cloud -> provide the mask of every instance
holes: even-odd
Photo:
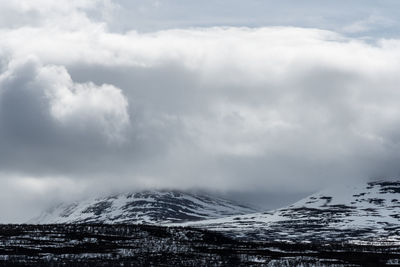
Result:
[[[38,184],[44,193],[54,189],[46,184],[73,185],[90,191],[127,190],[149,187],[202,188],[221,190],[313,191],[325,184],[354,180],[399,175],[399,99],[400,40],[377,40],[372,44],[331,31],[309,28],[287,27],[221,27],[176,29],[144,33],[133,31],[118,33],[109,31],[104,23],[93,20],[84,12],[95,7],[86,2],[71,7],[71,12],[80,16],[80,27],[70,27],[62,22],[53,24],[41,19],[23,26],[7,25],[1,29],[0,59],[0,172],[27,185]],[[46,2],[51,10],[61,11]],[[65,18],[69,15],[57,15],[55,19]],[[9,180],[0,178],[0,186]],[[28,5],[28,10],[38,9]]]
[[[381,16],[373,15],[371,15],[367,17],[367,18],[353,22],[349,25],[347,25],[341,30],[346,33],[358,33],[367,32],[377,28],[383,28],[393,26],[396,22],[392,20]]]
[[[93,20],[103,23],[111,19],[111,14],[113,10],[118,8],[118,5],[108,0],[75,0],[67,1],[63,0],[59,1],[42,0],[28,1],[30,0],[12,1],[0,0],[0,4],[1,8],[0,13],[0,28],[9,28],[32,27],[30,26],[39,27],[49,25],[53,25],[58,28],[71,29],[79,29],[82,25],[91,24]]]
[[[87,170],[85,166],[90,166],[91,170],[100,162],[91,163],[90,158],[92,153],[102,153],[123,145],[130,125],[130,120],[128,112],[128,102],[121,90],[113,86],[105,84],[99,86],[92,83],[74,83],[64,66],[44,65],[34,58],[27,59],[10,61],[5,70],[0,76],[0,144],[2,151],[0,158],[0,168],[3,172],[40,177],[48,175],[58,176],[62,174],[79,173],[83,175]]]
[[[45,133],[67,128],[68,144],[79,148],[82,139],[73,140],[71,132],[77,130],[82,137],[89,139],[101,132],[109,137],[121,137],[124,131],[125,147],[112,148],[99,144],[104,154],[101,160],[95,155],[93,159],[100,162],[106,157],[111,158],[112,164],[93,171],[111,176],[115,172],[122,176],[141,175],[155,179],[155,183],[172,185],[181,180],[189,187],[192,183],[191,176],[208,176],[220,179],[222,184],[241,184],[244,176],[251,176],[255,184],[260,183],[267,185],[272,181],[289,181],[295,176],[315,182],[334,177],[337,172],[328,173],[331,167],[346,176],[370,176],[371,161],[394,155],[383,146],[390,146],[396,136],[392,129],[396,123],[397,111],[394,100],[398,97],[396,89],[398,63],[393,59],[398,53],[397,41],[384,41],[375,46],[328,31],[296,28],[273,27],[256,29],[240,28],[219,28],[164,31],[146,34],[132,32],[122,35],[99,30],[69,31],[52,31],[47,28],[28,28],[4,31],[5,49],[13,59],[2,77],[3,96],[3,102],[18,92],[16,84],[22,85],[24,94],[32,94],[41,102],[46,99],[48,124]],[[78,148],[62,159],[68,167],[81,154]],[[33,55],[44,63],[13,63]],[[36,103],[28,113],[43,112],[43,104]],[[371,159],[362,159],[364,149],[371,155]],[[134,159],[133,168],[127,159]],[[133,107],[128,107],[128,102],[136,103]],[[74,173],[79,176],[79,167]],[[94,84],[114,84],[98,86]]]
[[[0,77],[0,98],[4,123],[8,123],[7,120],[14,120],[12,123],[17,124],[21,123],[26,125],[28,122],[22,122],[14,119],[13,116],[20,116],[14,113],[22,113],[26,116],[33,114],[38,117],[31,118],[39,120],[29,122],[32,124],[38,123],[42,120],[47,120],[52,127],[63,127],[74,130],[87,131],[91,128],[96,129],[97,132],[102,133],[111,139],[117,139],[122,138],[122,132],[129,124],[129,116],[127,112],[128,102],[119,89],[111,85],[104,84],[100,86],[90,83],[74,83],[64,67],[51,65],[43,66],[36,59],[29,58],[25,61],[14,61],[10,62],[7,70]]]

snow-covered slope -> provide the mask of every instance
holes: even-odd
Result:
[[[332,241],[345,240],[400,241],[400,182],[381,181],[352,186],[340,186],[314,194],[288,207],[269,212],[251,214],[184,224],[191,226],[226,232],[237,237],[253,238],[259,240],[271,239],[276,240],[311,241],[320,240]]]
[[[41,224],[48,223],[135,223],[158,224],[193,221],[230,216],[255,212],[252,208],[237,204],[227,200],[210,196],[176,191],[145,191],[145,192],[115,195],[108,197],[93,199],[66,205],[61,205],[43,213],[38,217],[31,220],[27,223],[37,223]]]

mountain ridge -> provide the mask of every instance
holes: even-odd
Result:
[[[308,242],[324,240],[329,241],[351,241],[394,242],[400,244],[400,181],[393,181],[381,180],[362,184],[347,186],[338,186],[315,193],[286,207],[270,211],[202,221],[184,224],[187,226],[198,227],[225,233],[238,238],[286,241],[303,241]]]

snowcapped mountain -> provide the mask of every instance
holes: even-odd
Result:
[[[253,209],[222,199],[209,196],[173,191],[150,191],[139,193],[118,195],[59,206],[30,221],[29,223],[134,223],[155,224],[171,226],[188,226],[221,232],[234,237],[257,240],[319,241],[353,241],[394,242],[400,245],[400,181],[380,181],[350,186],[339,186],[322,191],[305,198],[287,207],[267,212],[258,212]]]
[[[250,214],[184,224],[207,229],[225,232],[230,235],[241,238],[249,238],[259,240],[280,240],[307,241],[329,241],[352,240],[396,242],[400,242],[400,182],[380,181],[353,186],[340,186],[314,194],[287,207],[268,212]]]
[[[146,191],[144,192],[114,195],[107,197],[87,200],[66,205],[60,205],[52,209],[45,212],[38,217],[31,220],[27,223],[36,223],[40,224],[51,223],[131,223],[160,224],[194,221],[208,219],[244,214],[255,212],[254,209],[223,199],[205,195],[175,191]]]

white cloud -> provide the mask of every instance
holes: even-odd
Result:
[[[59,29],[74,30],[81,28],[94,23],[92,20],[97,19],[97,23],[101,23],[104,27],[106,22],[112,19],[113,10],[118,9],[118,5],[109,0],[61,0],[57,1],[45,0],[33,0],[35,1],[24,0],[14,1],[0,0],[0,28],[38,27],[48,26],[52,26]]]
[[[21,91],[19,98],[26,98],[21,101],[29,101],[29,94],[38,95],[41,99],[42,104],[39,104],[33,112],[40,112],[41,109],[48,108],[48,112],[55,121],[55,123],[61,123],[63,127],[74,128],[81,131],[90,131],[93,129],[98,132],[101,132],[112,141],[123,140],[123,133],[125,128],[129,126],[129,116],[127,112],[128,102],[121,90],[114,86],[105,84],[98,86],[93,83],[74,83],[64,66],[42,65],[36,58],[29,58],[21,62],[20,60],[10,62],[7,70],[0,77],[0,97],[7,98],[7,94],[16,93],[12,91]]]
[[[396,23],[392,20],[388,18],[382,16],[372,15],[371,15],[367,17],[367,18],[353,22],[350,24],[342,28],[343,32],[348,33],[358,33],[367,32],[373,29],[392,26]]]
[[[39,58],[45,64],[37,67],[38,73],[33,82],[44,91],[49,100],[51,115],[60,122],[86,126],[97,124],[110,136],[118,136],[127,127],[130,115],[134,116],[134,132],[127,132],[127,140],[134,146],[141,142],[142,149],[170,156],[169,167],[155,162],[152,168],[140,167],[144,176],[157,176],[168,181],[168,177],[162,175],[164,168],[179,168],[182,156],[173,156],[190,150],[180,148],[175,154],[173,144],[196,147],[197,158],[203,161],[205,155],[236,157],[240,160],[250,157],[265,161],[266,166],[274,157],[289,161],[294,160],[305,165],[315,163],[325,167],[328,161],[343,167],[343,172],[353,176],[358,170],[342,162],[359,157],[366,150],[376,158],[397,157],[396,153],[382,147],[397,138],[393,128],[397,121],[397,91],[400,49],[398,40],[384,41],[373,45],[332,32],[315,29],[276,27],[251,29],[247,28],[217,28],[173,30],[142,34],[135,32],[124,34],[109,33],[101,27],[97,28],[91,27],[72,31],[48,27],[5,30],[1,33],[4,38],[3,48],[17,61],[32,56]],[[265,169],[266,184],[282,175],[300,175],[314,181],[319,179],[305,170],[282,173],[274,162],[274,167]],[[66,69],[86,80],[83,84],[73,82]],[[127,106],[127,101],[136,101],[136,115]],[[218,175],[230,179],[230,171],[221,168]],[[117,152],[113,157],[128,157],[133,151]],[[370,176],[370,162],[359,175]],[[107,78],[95,72],[101,67]],[[114,84],[95,86],[93,82]],[[202,162],[192,168],[199,168],[208,162]],[[262,184],[261,177],[253,179]],[[73,72],[82,65],[83,70]],[[171,177],[182,176],[172,173]]]
[[[145,33],[134,31],[121,34],[108,31],[106,24],[89,18],[88,12],[101,6],[102,1],[64,2],[44,1],[41,7],[25,2],[3,5],[17,14],[32,14],[25,22],[12,21],[0,29],[0,145],[4,153],[0,153],[0,171],[36,177],[62,176],[74,181],[99,181],[97,186],[104,187],[118,183],[120,187],[137,188],[150,185],[186,188],[196,186],[232,190],[275,189],[284,187],[294,190],[313,190],[325,183],[379,176],[393,176],[400,173],[398,166],[400,137],[399,124],[400,40],[378,40],[373,44],[326,30],[292,27],[220,27],[177,29]],[[45,15],[55,11],[55,17]],[[43,190],[50,188],[38,183]]]

